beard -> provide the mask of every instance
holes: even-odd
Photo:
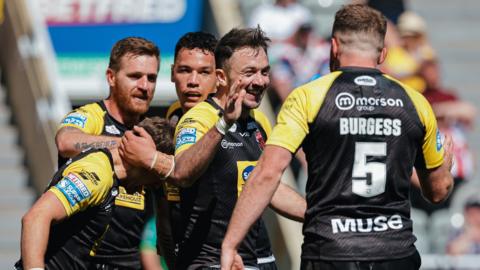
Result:
[[[146,113],[148,110],[151,99],[143,101],[146,103],[137,103],[135,99],[132,97],[128,95],[124,95],[120,94],[115,97],[114,98],[118,105],[118,106],[122,111],[124,113],[131,117],[138,117]]]

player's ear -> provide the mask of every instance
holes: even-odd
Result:
[[[106,73],[106,78],[108,83],[110,87],[115,87],[115,71],[113,69],[109,68],[107,68]]]
[[[382,64],[386,58],[387,54],[387,49],[385,46],[381,51],[378,59],[377,64]]]
[[[217,83],[217,87],[222,86],[222,87],[226,87],[228,84],[226,75],[224,70],[223,69],[219,69],[217,68],[215,72],[216,72]]]

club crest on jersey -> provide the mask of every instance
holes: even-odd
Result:
[[[71,113],[65,117],[62,123],[63,124],[71,124],[79,127],[84,128],[87,120],[87,117],[81,114],[77,113]]]
[[[443,144],[442,141],[442,137],[440,132],[437,128],[436,135],[436,149],[438,153],[442,148]]]
[[[183,145],[186,144],[194,144],[196,141],[196,128],[182,128],[176,138],[176,148],[178,148]]]
[[[376,81],[373,77],[365,75],[364,76],[360,76],[355,78],[354,80],[355,84],[365,86],[372,86],[376,85],[377,82]]]

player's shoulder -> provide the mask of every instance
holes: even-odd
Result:
[[[75,167],[83,167],[88,169],[93,167],[98,168],[104,168],[108,171],[113,171],[113,159],[111,154],[108,149],[90,149],[81,153],[77,157],[73,158],[70,164],[75,164]]]
[[[106,110],[102,102],[92,102],[94,103],[89,103],[79,107],[78,108],[74,110],[74,112],[85,113],[104,113]]]
[[[383,77],[392,82],[396,84],[402,89],[403,89],[408,96],[414,103],[416,106],[418,102],[422,104],[422,105],[426,103],[429,104],[427,100],[422,93],[410,86],[402,82],[387,74],[383,74]]]
[[[308,95],[314,94],[318,94],[318,92],[327,91],[329,90],[333,83],[339,76],[343,72],[341,71],[335,71],[320,77],[316,79],[302,85],[296,88],[294,91],[301,92],[303,92]]]

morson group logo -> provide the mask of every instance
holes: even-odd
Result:
[[[359,97],[355,98],[352,94],[345,92],[341,92],[336,96],[335,100],[335,104],[338,109],[343,110],[349,110],[355,107],[359,111],[372,111],[376,109],[374,108],[381,107],[403,107],[404,105],[402,100],[397,98],[387,98],[365,97]]]

